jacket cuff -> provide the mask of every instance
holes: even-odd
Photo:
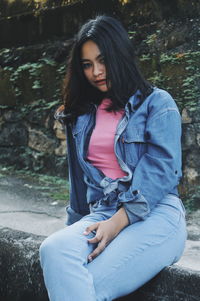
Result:
[[[145,220],[147,216],[150,212],[149,204],[148,203],[144,196],[137,190],[131,193],[130,190],[129,191],[120,193],[118,199],[119,203],[121,203],[125,210],[129,220],[129,223],[132,224],[141,220]]]
[[[133,204],[130,203],[123,203],[123,208],[124,208],[128,218],[129,222],[129,224],[132,224],[141,220],[141,218],[140,218],[133,213],[131,209],[131,205]]]

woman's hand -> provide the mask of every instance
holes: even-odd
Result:
[[[98,245],[94,250],[88,257],[88,261],[90,262],[101,253],[110,242],[117,236],[118,232],[117,228],[114,222],[110,219],[104,221],[98,222],[86,228],[85,232],[84,230],[84,235],[87,235],[92,232],[95,231],[96,233],[95,237],[91,239],[88,239],[88,242],[91,243],[97,243]]]
[[[86,229],[83,234],[87,235],[92,232],[95,231],[96,234],[94,238],[88,240],[89,243],[97,243],[98,245],[88,257],[88,261],[90,262],[101,253],[110,242],[118,235],[121,230],[129,224],[129,221],[124,209],[125,208],[121,208],[109,219],[104,221],[98,222],[86,228]]]

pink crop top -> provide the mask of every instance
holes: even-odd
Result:
[[[108,112],[104,109],[111,103],[111,99],[104,99],[97,109],[96,118],[96,124],[91,136],[88,149],[88,153],[87,157],[88,161],[103,172],[105,176],[109,177],[113,179],[120,178],[127,175],[122,170],[118,163],[116,156],[114,152],[114,140],[117,126],[124,113],[124,110],[115,113],[113,112]]]

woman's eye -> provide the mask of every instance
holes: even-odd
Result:
[[[105,64],[105,61],[103,57],[102,58],[101,57],[99,61],[101,64]]]
[[[91,64],[89,63],[83,63],[82,65],[83,69],[87,69],[91,67]]]

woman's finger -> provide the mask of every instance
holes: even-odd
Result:
[[[98,243],[102,240],[102,236],[97,233],[98,234],[94,235],[96,236],[90,239],[88,239],[88,242],[91,243]]]
[[[88,235],[90,233],[94,231],[98,228],[99,224],[100,223],[97,223],[93,224],[89,226],[85,229],[83,233],[84,235]],[[96,234],[95,231],[94,234]]]
[[[88,256],[88,261],[90,262],[95,258],[101,253],[102,253],[106,246],[106,240],[101,240],[101,241],[98,245],[96,249]]]

